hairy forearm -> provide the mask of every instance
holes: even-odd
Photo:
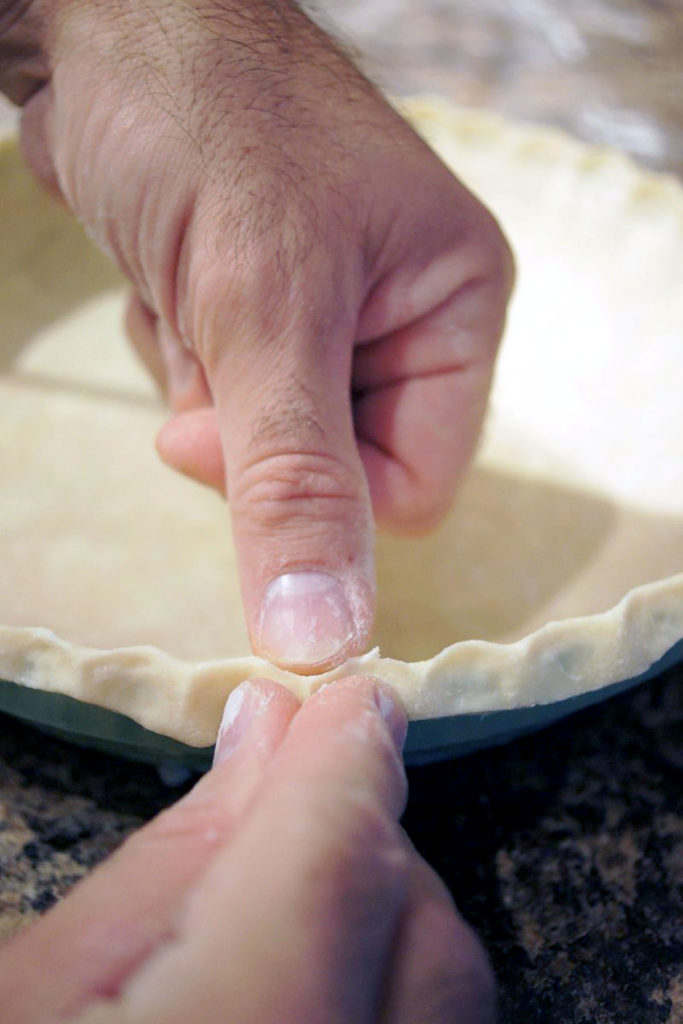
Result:
[[[312,82],[324,84],[321,78],[331,80],[348,79],[351,65],[319,28],[302,11],[293,0],[0,0],[0,90],[21,107],[49,80],[58,62],[74,59],[82,46],[91,53],[95,49],[105,64],[112,63],[127,70],[142,63],[151,74],[163,69],[164,78],[170,69],[196,78],[212,74],[219,62],[225,70],[231,62],[234,75],[247,91],[249,76],[264,68],[290,70],[305,62]],[[356,86],[367,86],[359,75],[353,74]],[[169,62],[169,47],[174,51]]]

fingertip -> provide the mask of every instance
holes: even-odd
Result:
[[[348,677],[328,683],[321,687],[311,699],[323,703],[335,702],[342,706],[351,704],[352,709],[358,711],[370,709],[376,711],[381,719],[399,755],[402,755],[408,728],[408,719],[399,696],[394,688],[379,678],[372,676],[357,675]]]
[[[326,520],[324,511],[319,518],[314,506],[302,517],[298,512],[287,522],[287,504],[283,501],[279,519],[270,526],[258,521],[258,512],[245,531],[243,516],[237,526],[233,502],[233,533],[242,582],[248,628],[254,651],[280,668],[305,675],[318,674],[341,666],[350,658],[362,654],[368,647],[374,616],[375,592],[371,529],[359,514],[346,523]],[[341,502],[343,513],[349,512],[346,504]],[[371,512],[368,498],[367,513]]]
[[[347,658],[362,651],[367,644],[372,618],[372,606],[356,581],[347,579],[343,582],[330,572],[316,569],[283,573],[270,582],[264,594],[254,641],[255,649],[273,663],[291,670],[306,673],[322,672],[342,664]]]
[[[225,473],[223,455],[216,422],[215,411],[211,408],[200,408],[186,412],[175,414],[161,427],[157,434],[155,443],[157,452],[163,462],[173,469],[224,494],[225,490]]]
[[[407,726],[405,714],[391,687],[371,676],[351,676],[322,685],[304,704],[293,720],[278,755],[277,772],[285,777],[289,774],[301,779],[318,793],[332,794],[330,798],[339,803],[338,811],[341,815],[347,799],[352,793],[366,793],[370,805],[388,820],[397,821],[405,807],[407,784],[402,755]]]
[[[268,715],[273,719],[286,719],[287,723],[300,707],[300,703],[296,697],[284,687],[271,680],[257,678],[244,681],[233,689],[226,700],[216,741],[213,762],[214,767],[228,761],[243,742],[253,728]]]
[[[408,720],[404,709],[395,691],[384,682],[377,680],[374,687],[374,697],[376,705],[391,735],[399,755],[402,756],[408,729]]]

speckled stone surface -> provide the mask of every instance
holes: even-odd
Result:
[[[656,1024],[681,1024],[683,1017],[683,672],[681,667],[632,693],[580,714],[547,731],[459,762],[414,770],[406,826],[420,850],[445,877],[462,910],[483,936],[491,955],[501,989],[501,1020],[510,1024]]]
[[[413,770],[406,827],[417,846],[446,879],[464,913],[485,938],[500,984],[501,1024],[683,1024],[683,670],[679,669],[622,697],[589,710],[538,735],[455,762]],[[655,167],[683,172],[683,9],[680,0],[318,0],[364,56],[369,71],[393,92],[434,91],[460,102],[562,126],[587,140],[618,145]],[[0,936],[9,934],[46,909],[133,830],[183,792],[163,785],[154,769],[79,750],[0,715]]]
[[[683,1015],[683,667],[631,693],[580,714],[544,732],[458,761],[411,770],[411,797],[404,824],[416,845],[447,881],[462,911],[485,939],[500,985],[501,1024],[682,1024]],[[0,716],[0,934],[9,934],[50,906],[133,830],[184,791],[163,786],[155,769],[80,750]]]

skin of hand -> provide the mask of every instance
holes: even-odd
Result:
[[[166,390],[173,415],[158,437],[159,454],[173,467],[221,489],[227,488],[247,622],[254,649],[275,663],[306,672],[323,670],[366,648],[374,610],[373,520],[397,530],[420,531],[435,524],[447,509],[478,437],[511,282],[510,252],[494,220],[322,32],[287,0],[0,0],[0,87],[23,108],[22,139],[27,157],[41,179],[60,195],[135,285],[128,323],[140,353]]]
[[[0,949],[0,1004],[6,1024],[54,1024],[68,1020],[82,1024],[224,1024],[225,1020],[264,1024],[453,1024],[487,1024],[494,1019],[494,987],[484,950],[456,910],[445,887],[410,844],[397,822],[407,796],[401,754],[406,722],[388,687],[368,677],[332,683],[301,707],[287,690],[267,680],[242,684],[229,698],[219,737],[215,768],[185,797],[138,832],[63,901]]]

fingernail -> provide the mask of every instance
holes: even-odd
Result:
[[[407,732],[407,719],[404,711],[396,698],[390,692],[387,687],[376,686],[374,693],[375,703],[390,732],[399,754],[402,754]]]
[[[213,766],[221,764],[228,760],[238,748],[256,717],[262,712],[268,701],[260,690],[247,680],[234,689],[230,694],[225,705],[214,751]]]
[[[311,666],[329,661],[342,652],[355,634],[353,618],[343,589],[339,581],[329,573],[320,571],[299,571],[278,576],[267,588],[262,607],[259,640],[262,651],[271,660],[293,667]]]

